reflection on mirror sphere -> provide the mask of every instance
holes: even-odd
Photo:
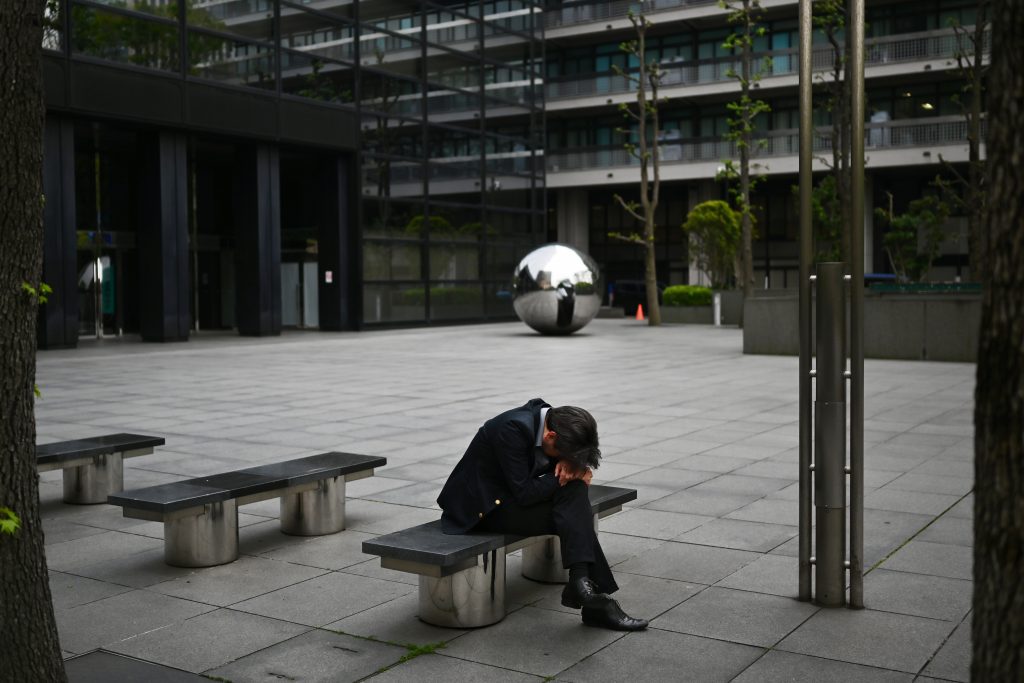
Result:
[[[513,303],[514,309],[519,318],[532,328],[544,334],[569,334],[585,326],[597,315],[601,301],[598,268],[589,255],[572,247],[561,244],[550,244],[535,249],[520,261],[513,275],[515,297]]]

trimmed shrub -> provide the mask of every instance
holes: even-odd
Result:
[[[663,302],[665,306],[707,306],[712,304],[712,290],[707,287],[692,285],[674,285],[666,288],[663,293]]]

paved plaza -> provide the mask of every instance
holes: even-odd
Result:
[[[99,649],[222,680],[243,681],[841,681],[969,680],[971,595],[974,365],[868,360],[865,390],[865,610],[828,609],[797,601],[797,358],[743,355],[741,330],[698,325],[650,327],[636,321],[599,319],[573,337],[541,337],[518,323],[352,333],[293,332],[265,340],[211,334],[174,346],[112,340],[38,354],[38,441],[42,443],[121,431],[164,436],[167,445],[125,462],[125,488],[136,488],[335,450],[385,456],[389,465],[348,486],[347,530],[327,537],[291,537],[279,532],[276,499],[240,508],[240,559],[228,565],[189,570],[163,564],[162,524],[126,518],[117,507],[63,505],[60,471],[41,474],[41,500],[53,597],[63,652],[69,658]],[[418,621],[416,576],[381,568],[379,559],[360,552],[365,539],[439,518],[435,496],[481,422],[536,396],[589,409],[598,421],[604,459],[594,482],[638,489],[638,499],[601,523],[600,538],[622,588],[616,596],[630,614],[652,620],[648,631],[627,634],[590,628],[559,602],[560,587],[522,579],[517,555],[507,558],[508,617],[493,627],[452,631]]]

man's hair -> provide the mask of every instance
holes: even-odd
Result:
[[[551,407],[546,415],[547,428],[558,434],[555,446],[560,455],[577,467],[589,467],[597,469],[602,454],[599,447],[596,421],[588,411],[572,406]]]

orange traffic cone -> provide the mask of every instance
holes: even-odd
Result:
[[[641,321],[645,319],[643,310],[642,305],[638,304],[636,315],[635,319]]]

